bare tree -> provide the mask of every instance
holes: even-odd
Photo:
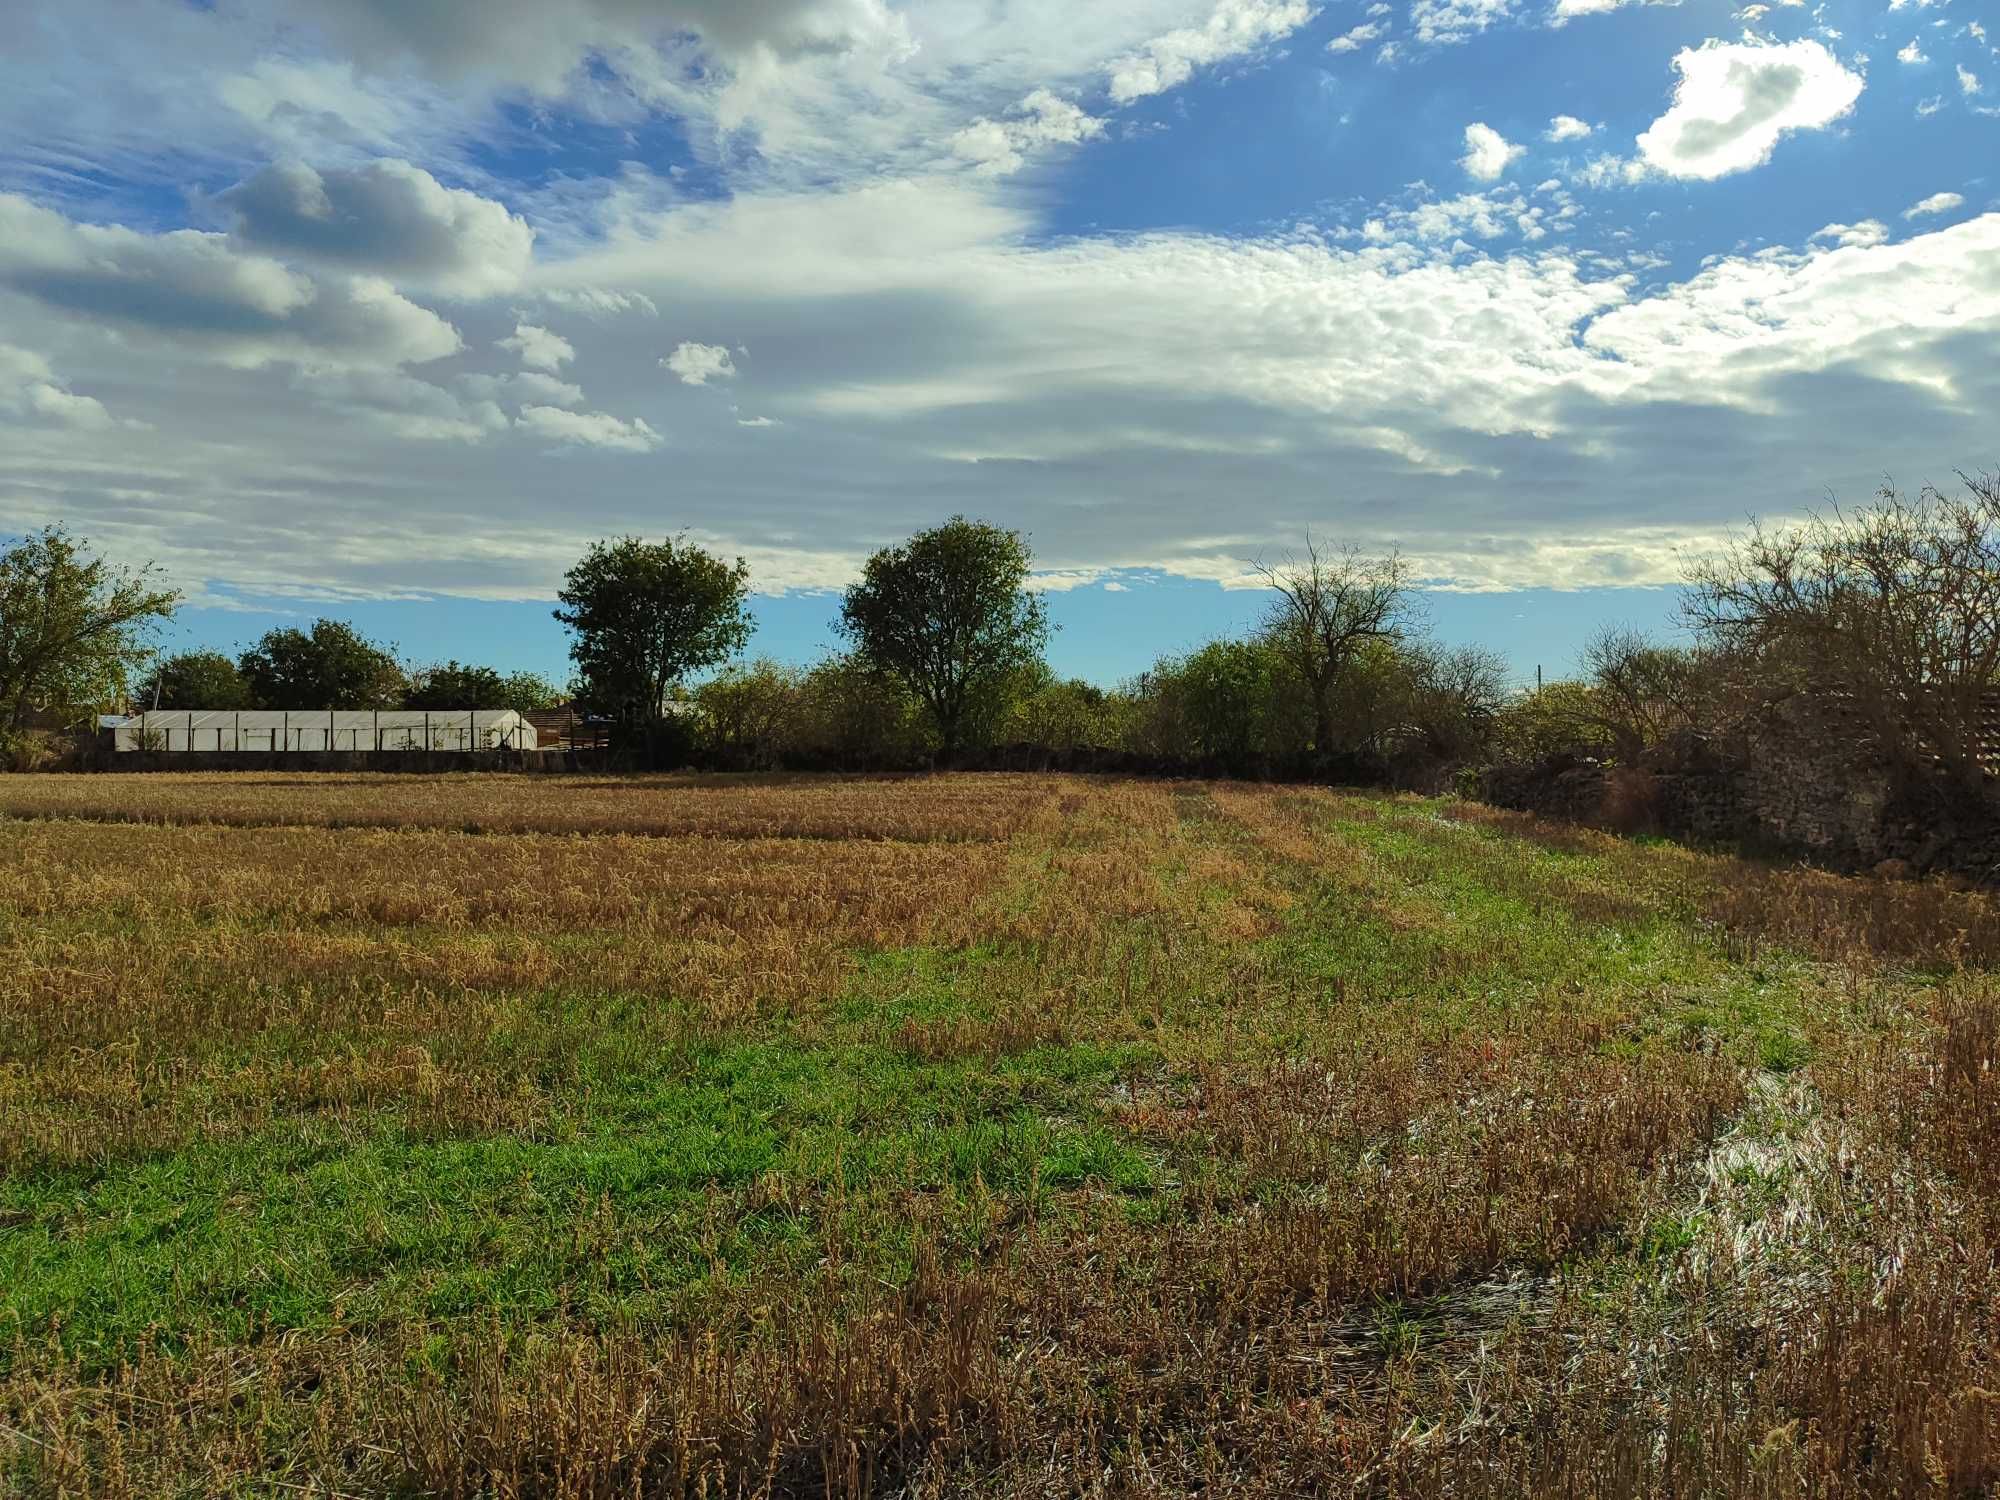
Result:
[[[1768,694],[1807,692],[1858,720],[1896,758],[1911,769],[1937,768],[1961,789],[1984,795],[1992,791],[1980,763],[1982,710],[2000,683],[2000,478],[1960,475],[1967,492],[1950,497],[1928,486],[1912,500],[1885,486],[1873,506],[1845,514],[1836,508],[1783,531],[1754,528],[1725,552],[1691,567],[1688,618],[1710,641],[1754,663]]]
[[[1588,729],[1600,731],[1619,761],[1628,764],[1678,730],[1693,728],[1701,722],[1706,682],[1705,666],[1697,651],[1659,644],[1630,627],[1610,626],[1587,642],[1580,657],[1593,691],[1577,700]]]
[[[1335,747],[1335,695],[1361,648],[1373,640],[1399,640],[1410,622],[1409,572],[1398,554],[1369,558],[1350,546],[1324,553],[1308,532],[1303,560],[1289,555],[1281,565],[1256,567],[1277,595],[1266,615],[1266,628],[1273,643],[1283,652],[1311,693],[1314,721],[1314,748],[1323,753]]]
[[[1409,675],[1410,725],[1430,755],[1441,761],[1464,762],[1476,758],[1488,744],[1507,699],[1507,665],[1496,652],[1477,646],[1446,647],[1431,641],[1420,641],[1406,648]]]

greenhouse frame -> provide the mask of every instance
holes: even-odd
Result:
[[[443,751],[467,753],[505,749],[528,750],[539,748],[538,730],[515,710],[460,710],[280,710],[156,711],[135,715],[111,726],[116,751],[207,752]]]

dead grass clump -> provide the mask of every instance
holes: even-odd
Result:
[[[476,834],[506,833],[952,842],[1005,840],[1031,821],[1043,803],[1076,783],[1074,779],[1022,776],[720,777],[698,776],[556,777],[483,773],[430,776],[297,774],[168,773],[11,777],[0,788],[0,816],[121,823],[453,831]]]
[[[1958,890],[1937,881],[1909,882],[1837,875],[1804,867],[1776,868],[1745,861],[1716,859],[1705,863],[1704,904],[1709,918],[1735,934],[1792,947],[1834,963],[1880,959],[1940,967],[2000,967],[2000,902],[1988,894]]]
[[[1664,804],[1658,780],[1652,773],[1638,767],[1617,767],[1607,776],[1598,815],[1605,827],[1620,835],[1656,834],[1662,831]]]
[[[1022,1373],[999,1352],[998,1302],[984,1278],[946,1275],[926,1249],[911,1282],[872,1311],[838,1322],[816,1308],[799,1309],[773,1337],[741,1344],[694,1334],[665,1346],[622,1337],[508,1343],[495,1336],[472,1346],[450,1379],[428,1376],[397,1425],[396,1447],[410,1479],[425,1494],[469,1500],[548,1496],[571,1500],[614,1500],[633,1495],[804,1495],[859,1498],[894,1493],[966,1454],[1005,1452],[1021,1416]]]

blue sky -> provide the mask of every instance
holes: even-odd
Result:
[[[1266,603],[1261,593],[1136,571],[1119,580],[1115,591],[1098,583],[1049,596],[1052,638],[1046,655],[1057,672],[1113,686],[1145,670],[1161,655],[1187,651],[1214,639],[1256,629]],[[1665,638],[1680,638],[1675,590],[1597,589],[1584,594],[1535,589],[1491,593],[1436,593],[1420,600],[1429,630],[1451,644],[1479,644],[1505,655],[1519,684],[1531,681],[1538,666],[1551,679],[1572,670],[1585,630],[1607,624],[1630,625]],[[447,660],[499,661],[508,668],[536,671],[561,684],[571,674],[563,636],[545,605],[510,601],[427,599],[350,603],[334,612],[418,665]],[[753,598],[754,633],[746,654],[807,665],[838,649],[838,595],[814,592]],[[196,608],[184,611],[161,643],[161,650],[212,648],[235,654],[269,629],[300,624],[297,611]]]
[[[1051,595],[1057,667],[1106,682],[1256,619],[1250,567],[1314,535],[1411,560],[1437,633],[1559,672],[1601,623],[1669,627],[1682,560],[1745,522],[2000,465],[1990,414],[2000,407],[2000,47],[1975,0],[1683,0],[527,0],[26,0],[0,16],[0,528],[65,521],[120,558],[157,560],[194,600],[174,640],[227,646],[322,612],[349,618],[419,662],[455,656],[561,673],[564,641],[547,611],[564,567],[596,536],[681,533],[752,563],[760,653],[810,661],[830,645],[834,597],[870,550],[959,511],[1027,530]]]

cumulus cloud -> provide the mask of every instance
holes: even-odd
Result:
[[[643,314],[648,317],[657,317],[658,306],[644,294],[598,287],[549,288],[541,292],[541,297],[552,305],[594,318],[603,319]]]
[[[1411,10],[1411,18],[1417,39],[1423,43],[1444,45],[1462,42],[1513,15],[1515,7],[1514,0],[1414,0]]]
[[[1150,565],[1191,577],[1221,577],[1316,514],[1466,587],[1672,582],[1677,550],[1736,522],[1744,492],[1814,498],[1977,447],[2000,390],[1987,350],[2000,326],[2000,214],[1892,243],[1727,255],[1690,278],[1645,277],[1566,247],[1471,254],[1398,236],[1334,245],[1296,234],[1238,240],[1187,232],[1045,242],[1007,218],[972,242],[950,198],[976,186],[961,174],[901,200],[864,192],[818,202],[819,238],[785,232],[801,205],[746,196],[651,225],[636,243],[608,242],[565,270],[578,284],[631,289],[665,308],[697,308],[760,352],[760,386],[784,404],[786,441],[759,441],[727,419],[673,434],[685,523],[713,544],[745,551],[762,587],[839,585],[869,548],[959,508],[1032,529],[1050,570]],[[405,444],[303,409],[288,384],[117,350],[66,370],[83,390],[116,367],[121,400],[160,428],[120,465],[119,496],[98,499],[74,481],[74,453],[41,462],[25,443],[0,444],[0,492],[69,495],[78,524],[134,514],[136,494],[164,524],[141,555],[185,556],[211,578],[297,556],[313,580],[359,590],[415,587],[544,594],[574,555],[574,537],[657,524],[656,432],[639,420],[527,401],[507,441]],[[658,363],[656,324],[615,320],[571,327],[579,365],[634,384]],[[548,462],[535,448],[602,458],[586,491],[551,515]],[[1330,512],[1318,476],[1336,468],[1370,504]],[[1516,209],[1504,188],[1482,210],[1504,227]],[[464,421],[491,421],[466,389]],[[814,492],[809,517],[781,497]]]
[[[462,189],[446,188],[427,172],[404,161],[384,159],[356,167],[318,170],[301,162],[275,163],[220,197],[234,220],[233,237],[242,247],[309,264],[385,276],[400,283],[423,285],[445,293],[475,297],[506,291],[518,285],[531,260],[533,233],[528,224],[501,204]]]
[[[334,409],[344,431],[363,423],[403,441],[475,443],[506,429],[508,422],[498,403],[469,388],[467,400],[438,385],[403,372],[309,369],[298,370],[291,383],[318,406]]]
[[[1326,50],[1333,53],[1353,52],[1382,36],[1386,28],[1381,21],[1368,21],[1357,25],[1328,42]]]
[[[1500,177],[1511,163],[1525,153],[1525,148],[1507,141],[1499,132],[1481,121],[1466,126],[1464,134],[1466,150],[1459,163],[1469,175],[1478,180],[1491,181]]]
[[[1544,136],[1547,141],[1560,143],[1585,138],[1593,134],[1594,126],[1576,117],[1564,114],[1560,114],[1552,118]]]
[[[110,415],[99,400],[71,392],[42,356],[17,346],[0,343],[0,414],[25,421],[82,429],[96,429],[112,426]]]
[[[1074,145],[1103,135],[1104,122],[1087,114],[1081,107],[1045,88],[1028,95],[1009,119],[997,120],[982,118],[957,132],[951,142],[955,154],[989,175],[1005,175],[1020,169],[1028,153],[1047,146]]]
[[[1962,94],[1969,98],[1981,93],[1983,89],[1982,82],[1978,75],[1960,63],[1956,68],[1957,77]]]
[[[1651,158],[1590,152],[1532,191],[1498,175],[1353,211],[1359,230],[1099,231],[1060,179],[1026,191],[993,180],[1013,163],[1093,137],[1119,75],[1131,100],[1276,46],[1312,8],[1190,0],[940,0],[937,5],[739,4],[495,2],[496,44],[455,34],[475,12],[446,0],[335,18],[336,0],[219,0],[219,7],[132,7],[137,24],[213,39],[281,15],[282,57],[248,59],[232,41],[215,67],[242,81],[166,169],[103,180],[237,183],[281,191],[223,235],[172,236],[47,225],[0,205],[0,321],[11,344],[54,360],[1,380],[0,501],[21,517],[62,510],[129,549],[191,571],[291,587],[546,594],[584,535],[658,525],[658,453],[672,441],[678,515],[698,536],[752,557],[760,586],[842,584],[869,548],[959,508],[1031,529],[1053,578],[1086,578],[1123,565],[1227,579],[1311,514],[1468,587],[1672,581],[1680,548],[1736,521],[1744,492],[1813,499],[1978,452],[2000,403],[2000,218],[1918,217],[1897,244],[1876,220],[1831,225],[1804,245],[1728,252],[1754,226],[1702,216],[1650,224],[1651,197],[1571,202],[1574,185],[1630,183]],[[681,335],[661,315],[755,349],[757,404],[685,398],[714,420],[667,424],[660,357]],[[1413,0],[1404,56],[1550,13],[1520,0]],[[692,148],[685,169],[604,168],[605,143],[667,119]],[[109,203],[126,190],[59,175],[72,116],[48,109],[46,201]],[[151,425],[80,432],[28,412],[80,391]],[[479,189],[460,216],[418,180],[383,181],[385,157]],[[368,215],[386,194],[412,216],[410,246],[370,242]],[[459,331],[495,374],[399,357],[458,351]],[[157,167],[186,112],[161,125],[133,106]],[[541,235],[523,254],[507,249],[501,197]],[[809,12],[827,28],[818,47],[764,23]],[[490,112],[553,78],[567,100]],[[1405,26],[1357,3],[1325,35],[1364,25]],[[1562,122],[1498,117],[1534,148]],[[1000,150],[959,150],[967,123],[994,125]],[[326,212],[278,167],[309,160]],[[183,58],[160,69],[186,97],[203,91]],[[0,133],[19,141],[24,106],[0,96]],[[592,408],[615,390],[644,393],[616,416]],[[31,72],[0,48],[0,90]],[[464,297],[440,320],[417,289]],[[592,482],[566,486],[553,464],[582,462]],[[1344,193],[1401,192],[1362,173]],[[1124,125],[1178,129],[1171,109]],[[1725,111],[1718,134],[1758,133]],[[1358,502],[1327,498],[1329,471]]]
[[[331,365],[389,367],[438,359],[459,351],[460,338],[450,323],[404,297],[385,281],[368,277],[314,277],[262,256],[241,253],[222,235],[183,230],[153,236],[119,226],[81,225],[17,195],[0,194],[0,283],[44,305],[250,367],[285,360]]]
[[[385,3],[381,0],[279,0],[280,8],[375,66],[410,61],[447,78],[484,73],[545,93],[558,91],[587,56],[597,56],[615,67],[664,44],[679,34],[695,34],[722,56],[743,66],[763,55],[781,59],[908,46],[906,22],[882,0],[424,0],[420,3]]]
[[[518,428],[531,436],[562,445],[593,447],[625,452],[650,452],[660,447],[665,440],[641,418],[623,419],[602,412],[577,412],[551,406],[527,406],[521,410],[516,423]]]
[[[1914,65],[1927,63],[1930,59],[1922,50],[1918,39],[1913,37],[1910,42],[1896,53],[1897,59],[1902,63]]]
[[[554,372],[575,358],[575,349],[567,340],[544,327],[523,322],[517,324],[513,334],[496,342],[495,346],[515,353],[523,365],[531,369]]]
[[[1414,243],[1445,244],[1467,237],[1481,242],[1514,235],[1529,243],[1544,238],[1551,227],[1565,227],[1575,216],[1576,206],[1557,184],[1547,185],[1556,195],[1551,209],[1533,204],[1520,191],[1500,189],[1468,193],[1445,199],[1428,199],[1373,215],[1364,221],[1357,235],[1366,244],[1387,246]]]
[[[1815,241],[1827,241],[1843,247],[1869,247],[1886,242],[1889,237],[1888,227],[1882,221],[1870,219],[1854,224],[1834,223],[1823,227],[1810,237]]]
[[[1609,13],[1630,4],[1677,5],[1682,0],[1557,0],[1552,22],[1559,27],[1573,17]],[[1750,4],[1737,13],[1737,18],[1753,23],[1768,12],[1769,6],[1762,4]],[[1777,0],[1782,5],[1800,4],[1800,0]]]
[[[1219,0],[1204,24],[1173,30],[1157,37],[1111,65],[1109,72],[1109,92],[1115,103],[1124,104],[1177,87],[1191,77],[1195,69],[1248,54],[1285,37],[1312,18],[1316,7],[1307,0]]]
[[[1638,138],[1639,153],[1652,168],[1677,178],[1712,179],[1757,167],[1770,159],[1781,137],[1789,132],[1822,128],[1850,112],[1863,89],[1864,79],[1841,65],[1821,42],[1807,40],[1783,44],[1709,41],[1696,48],[1683,49],[1673,61],[1680,76],[1672,107]]]
[[[1925,216],[1949,213],[1964,207],[1965,200],[1962,195],[1954,192],[1941,192],[1926,197],[1904,211],[1903,218],[1910,220]]]
[[[684,340],[672,353],[661,360],[660,364],[689,386],[704,386],[711,380],[733,379],[737,372],[727,347]]]

